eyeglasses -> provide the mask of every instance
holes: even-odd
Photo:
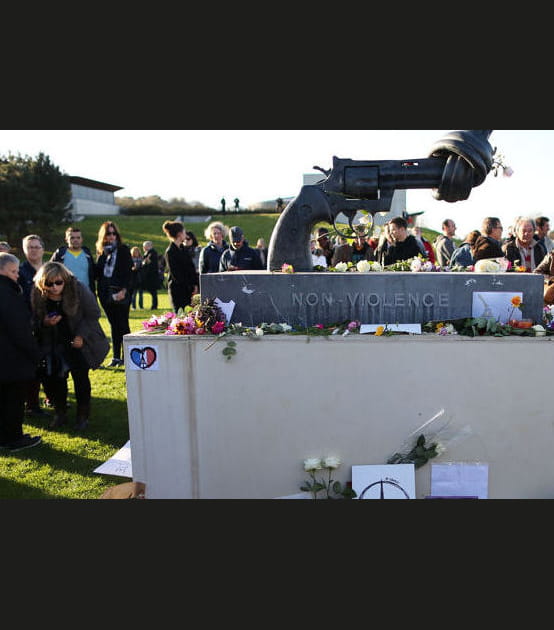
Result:
[[[50,281],[45,281],[45,286],[48,287],[52,287],[53,285],[60,286],[64,284],[64,280],[58,279],[60,280]]]

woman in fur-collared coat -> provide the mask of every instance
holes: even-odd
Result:
[[[91,392],[89,370],[98,368],[109,351],[109,342],[99,323],[101,313],[95,295],[72,274],[63,264],[56,262],[46,262],[35,275],[31,298],[33,317],[33,328],[41,350],[39,373],[45,392],[55,409],[55,416],[49,427],[55,428],[67,423],[67,378],[70,371],[73,379],[77,404],[76,429],[81,432],[88,424],[90,410]]]

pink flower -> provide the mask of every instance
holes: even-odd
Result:
[[[348,325],[347,327],[349,331],[352,331],[356,329],[360,324],[360,322],[356,321],[351,321]]]
[[[324,328],[324,325],[320,323],[316,324],[315,323],[315,328],[322,329]]]
[[[225,325],[223,321],[218,321],[212,326],[211,331],[214,334],[218,334],[224,331]]]
[[[205,329],[203,327],[199,327],[198,329],[197,327],[196,333],[197,335],[201,335],[205,334]]]
[[[281,268],[281,271],[284,273],[294,273],[294,269],[293,266],[287,263],[284,263]]]

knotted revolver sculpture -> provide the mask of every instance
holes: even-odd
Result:
[[[327,171],[319,167],[313,167],[323,172],[326,178],[316,184],[303,186],[298,196],[289,203],[280,215],[271,236],[268,253],[268,271],[280,270],[284,263],[291,264],[295,271],[306,272],[313,270],[310,243],[312,230],[318,222],[326,221],[334,225],[338,216],[352,227],[355,217],[364,216],[373,218],[376,213],[390,211],[394,191],[398,189],[418,189],[431,188],[434,199],[454,202],[467,199],[472,189],[483,182],[493,166],[493,156],[495,151],[488,142],[492,130],[464,130],[451,132],[434,144],[427,158],[402,160],[362,161],[333,157],[333,168]]]

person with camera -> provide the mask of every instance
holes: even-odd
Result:
[[[100,226],[96,243],[97,260],[96,265],[97,294],[110,325],[111,331],[113,358],[107,367],[116,367],[125,365],[122,355],[124,335],[130,333],[129,317],[131,298],[131,275],[133,264],[130,248],[123,242],[116,224],[111,221],[106,221]]]

